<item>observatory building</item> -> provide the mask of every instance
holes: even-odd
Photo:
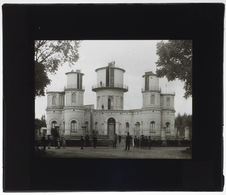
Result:
[[[62,135],[67,139],[73,139],[87,134],[91,135],[95,133],[99,136],[111,140],[114,134],[125,136],[128,132],[133,136],[151,136],[151,139],[160,140],[175,139],[176,135],[174,124],[175,119],[174,100],[175,93],[162,93],[159,86],[159,79],[153,72],[146,72],[143,76],[143,88],[139,91],[137,93],[141,92],[143,96],[143,107],[138,109],[124,110],[124,95],[129,89],[124,83],[124,78],[125,70],[115,66],[115,63],[109,63],[108,66],[99,68],[95,70],[97,75],[97,83],[91,88],[96,94],[96,108],[92,105],[84,105],[83,101],[85,90],[82,85],[83,75],[79,70],[66,73],[67,79],[66,87],[63,92],[51,91],[47,92],[47,106],[46,110],[47,116],[47,134],[51,134],[51,129],[58,125],[61,136]]]

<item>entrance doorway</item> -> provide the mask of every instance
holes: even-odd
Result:
[[[113,139],[113,137],[115,133],[115,125],[116,123],[114,118],[109,118],[108,121],[108,134],[110,139]]]

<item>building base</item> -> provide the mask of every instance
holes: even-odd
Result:
[[[162,140],[161,146],[167,146],[167,141],[166,140]]]

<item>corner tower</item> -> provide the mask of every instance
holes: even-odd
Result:
[[[73,71],[69,72],[66,73],[67,77],[67,84],[65,88],[65,106],[83,106],[83,103],[84,89],[82,86],[82,78],[84,74],[79,71],[81,70],[76,70],[76,72]]]
[[[124,74],[125,70],[121,68],[117,67],[115,67],[115,62],[112,62],[107,65],[109,66],[99,68],[95,70],[97,73],[97,83],[96,85],[92,87],[92,90],[96,92],[97,108],[97,109],[102,110],[123,110],[124,92],[128,92],[128,87],[124,85]]]
[[[145,72],[144,76],[143,74],[144,82],[144,88],[142,89],[143,97],[143,108],[151,107],[155,108],[156,107],[160,107],[160,95],[159,80],[157,76],[157,75],[150,71],[151,72]]]

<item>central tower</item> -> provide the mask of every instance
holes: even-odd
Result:
[[[128,92],[128,87],[124,85],[124,74],[125,70],[121,68],[117,67],[115,67],[115,62],[112,62],[107,65],[109,66],[99,68],[95,70],[97,73],[97,83],[96,85],[92,87],[92,90],[96,92],[97,108],[97,109],[102,110],[123,110],[124,92]]]

